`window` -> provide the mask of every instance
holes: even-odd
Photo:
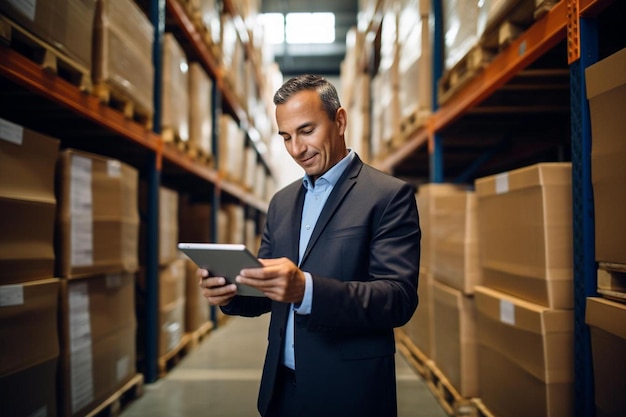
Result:
[[[262,15],[262,20],[268,41],[274,44],[281,44],[286,41],[289,44],[318,44],[333,43],[335,40],[335,17],[333,13],[288,13],[286,16],[279,13],[267,13]]]

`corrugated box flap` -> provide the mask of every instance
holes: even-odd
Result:
[[[626,304],[622,304],[599,297],[588,297],[586,305],[586,322],[588,325],[602,329],[623,339],[626,339]]]
[[[586,78],[586,90],[588,99],[595,97],[619,86],[626,83],[626,48],[625,48],[589,67],[585,70]]]
[[[478,197],[483,197],[498,194],[503,194],[511,191],[538,186],[539,185],[544,186],[567,185],[571,183],[571,162],[557,163],[541,163],[491,176],[476,179],[475,186]]]

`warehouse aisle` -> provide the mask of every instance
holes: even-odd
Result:
[[[122,413],[122,417],[180,417],[208,415],[218,417],[248,417],[259,416],[256,407],[257,393],[265,351],[269,314],[255,319],[236,317],[229,318],[227,323],[205,338],[201,345],[186,357],[165,377],[153,384],[146,384],[144,395],[131,403]],[[424,383],[405,361],[401,354],[397,354],[397,374],[399,417],[445,417],[446,415]]]

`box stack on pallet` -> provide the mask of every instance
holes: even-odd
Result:
[[[398,27],[399,57],[398,67],[399,75],[399,95],[401,116],[400,134],[394,138],[393,144],[396,149],[403,144],[407,137],[425,124],[427,117],[431,115],[432,99],[432,65],[431,40],[429,24],[430,0],[403,0],[400,4],[400,13]]]
[[[528,415],[556,416],[573,414],[574,355],[572,197],[571,163],[543,163],[479,179],[475,181],[478,203],[480,264],[482,272],[482,285],[476,288],[479,387],[481,400],[495,415],[523,416]]]
[[[573,400],[573,289],[571,190],[571,165],[567,163],[545,163],[475,180],[475,192],[450,184],[426,184],[419,187],[417,198],[422,227],[422,266],[419,289],[420,307],[403,331],[401,339],[408,355],[415,363],[444,409],[451,415],[462,413],[469,408],[487,410],[495,415],[571,415]]]
[[[71,126],[38,124],[38,128],[60,132],[56,139],[0,118],[0,204],[2,211],[0,246],[0,345],[4,347],[0,362],[1,414],[82,416],[106,411],[117,414],[122,396],[141,396],[144,376],[140,374],[145,329],[144,298],[146,263],[146,174],[136,138],[152,128],[154,110],[153,27],[139,4],[131,0],[56,0],[29,4],[13,1],[0,3],[0,32],[5,46],[46,71],[52,88],[57,76],[81,91],[86,113],[76,113],[77,120],[92,111],[96,119],[113,108],[123,113],[102,130],[117,138],[126,127],[135,135],[128,153],[91,136],[92,130],[85,134],[85,147],[80,147],[83,126],[102,134],[95,121]],[[206,203],[206,193],[170,179],[168,187],[160,187],[158,236],[159,336],[159,368],[162,376],[189,347],[194,347],[212,328],[208,305],[198,289],[195,266],[176,251],[178,240],[211,242],[211,213],[228,211],[234,219],[214,233],[230,241],[246,241],[258,247],[258,212],[252,213],[247,225],[242,202],[230,198],[218,209]],[[212,168],[213,90],[218,72],[209,76],[207,63],[189,62],[178,37],[166,32],[163,45],[163,136],[151,135],[163,141],[169,137],[188,144],[180,154],[188,158],[187,164]],[[239,120],[220,145],[230,146],[232,156],[247,155],[239,162],[228,161],[238,197],[255,194],[255,199],[267,199],[276,186],[262,155],[245,140],[251,125],[239,126]],[[249,61],[239,60],[232,85],[247,87],[236,94],[243,108],[255,109],[254,122],[264,126],[253,139],[266,142],[273,130],[263,91]],[[221,13],[214,0],[182,2],[197,26],[201,26],[218,66],[222,67]],[[148,143],[144,155],[161,150],[160,144]],[[238,58],[248,58],[241,44]],[[251,1],[246,13],[256,13]],[[129,158],[127,163],[108,154]]]
[[[615,417],[623,414],[626,407],[626,401],[623,396],[611,394],[626,391],[626,303],[626,225],[623,214],[626,168],[623,161],[626,156],[626,146],[622,133],[625,126],[623,111],[626,106],[626,48],[587,68],[587,96],[590,104],[592,139],[591,171],[595,210],[595,256],[598,263],[597,282],[599,297],[588,297],[586,307],[586,323],[590,326],[596,409],[598,415]]]
[[[154,110],[153,100],[154,76],[152,61],[152,48],[154,36],[154,28],[142,10],[131,0],[98,0],[94,24],[93,63],[92,74],[94,82],[94,94],[111,107],[119,107],[128,118],[139,121],[149,129],[152,127]],[[76,3],[85,3],[78,0]]]
[[[425,124],[431,112],[432,100],[432,60],[429,23],[430,4],[429,0],[405,0],[397,2],[362,1],[358,25],[350,30],[347,37],[347,50],[345,58],[342,62],[340,76],[343,106],[349,110],[350,120],[347,132],[347,143],[366,161],[378,160],[390,155],[405,143],[408,137]],[[373,27],[373,22],[378,22],[379,28]]]
[[[478,397],[477,347],[475,301],[473,295],[475,287],[481,283],[481,274],[478,261],[478,242],[476,196],[473,192],[452,184],[425,184],[420,186],[416,195],[422,230],[422,251],[419,287],[420,306],[409,323],[403,329],[403,348],[414,363],[446,412],[451,415],[455,413],[463,400]]]
[[[0,2],[0,36],[15,48],[29,52],[34,60],[46,70],[59,75],[83,91],[92,92],[92,44],[96,4],[94,0],[89,1],[71,0],[51,0],[34,4],[26,2],[6,1]]]
[[[551,8],[559,0],[488,0],[480,2],[465,0],[446,0],[441,3],[444,11],[444,72],[438,83],[438,101],[440,105],[444,104],[471,79],[477,75],[497,54]]]
[[[60,280],[54,277],[54,231],[57,202],[54,190],[54,175],[60,141],[23,128],[0,118],[0,179],[0,230],[0,336],[2,351],[0,358],[0,391],[3,399],[1,409],[7,415],[57,415],[57,369],[60,358],[60,337],[57,320],[59,309]]]

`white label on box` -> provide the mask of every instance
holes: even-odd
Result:
[[[109,177],[116,178],[120,178],[121,176],[122,170],[120,161],[114,160],[108,160],[107,163],[107,172]]]
[[[69,283],[68,305],[69,307],[69,333],[70,355],[70,373],[72,414],[75,413],[86,406],[93,401],[94,397],[93,374],[93,366],[89,304],[88,286],[87,282]]]
[[[23,139],[23,127],[0,118],[0,138],[8,142],[16,144],[21,146]]]
[[[35,19],[36,5],[37,0],[8,0],[9,3],[32,21],[36,20]]]
[[[24,294],[23,285],[5,285],[0,287],[0,307],[4,307],[20,305],[24,305]]]
[[[130,358],[127,354],[117,361],[116,366],[116,377],[118,382],[125,380],[130,374]]]
[[[73,155],[71,163],[70,196],[71,224],[71,266],[89,266],[93,264],[93,211],[92,188],[92,160],[81,156]]]
[[[182,338],[182,328],[179,322],[171,322],[163,324],[163,329],[168,337],[168,343],[166,344],[168,351],[174,350]]]
[[[511,325],[515,325],[515,307],[513,303],[509,301],[505,300],[500,300],[500,322]]]
[[[47,412],[47,406],[42,406],[42,407],[30,414],[28,417],[47,417],[48,413]]]
[[[507,193],[509,190],[509,178],[508,173],[502,173],[497,175],[496,174],[495,182],[496,194],[500,194]]]
[[[122,283],[122,279],[121,274],[107,274],[106,277],[106,288],[109,289],[116,289],[121,287]]]

